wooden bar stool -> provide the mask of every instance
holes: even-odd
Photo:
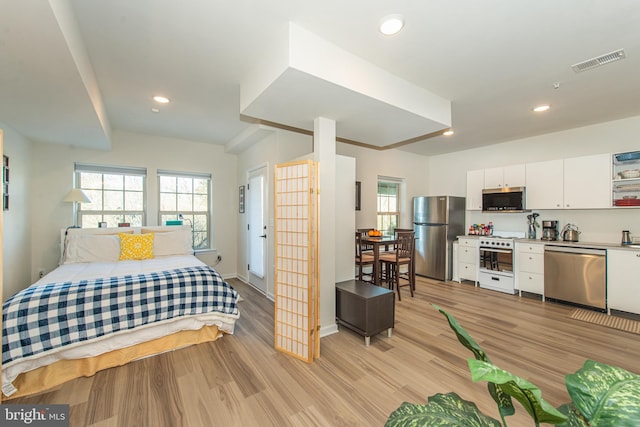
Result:
[[[414,296],[415,282],[414,257],[415,257],[415,238],[413,230],[409,231],[397,231],[397,242],[395,246],[395,251],[382,254],[379,257],[381,265],[384,264],[389,274],[388,281],[390,289],[396,289],[398,296],[398,300],[401,301],[400,287],[409,286],[412,298]],[[407,266],[407,271],[402,271],[401,266]],[[406,281],[407,283],[402,284],[402,280]]]
[[[375,279],[373,276],[373,267],[375,259],[371,247],[366,242],[362,241],[362,234],[360,231],[356,231],[355,236],[355,261],[357,268],[357,279],[363,281],[373,283],[375,283]],[[365,267],[370,266],[372,267],[372,273],[365,273]]]

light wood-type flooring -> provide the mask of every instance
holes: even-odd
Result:
[[[363,338],[346,329],[321,339],[321,358],[311,365],[276,352],[273,347],[273,303],[253,289],[237,280],[230,281],[245,299],[240,303],[241,313],[235,333],[216,341],[163,354],[97,373],[94,377],[73,380],[52,391],[33,397],[13,400],[7,403],[70,404],[70,426],[382,426],[391,412],[404,401],[425,402],[427,397],[436,393],[454,391],[466,399],[474,401],[484,413],[499,419],[494,403],[486,392],[486,384],[471,382],[466,361],[472,354],[459,343],[444,317],[429,305],[435,303],[451,313],[486,351],[495,364],[529,380],[542,389],[543,397],[555,406],[570,401],[564,385],[564,375],[578,370],[587,357],[640,373],[640,336],[571,319],[569,315],[573,307],[476,288],[468,283],[443,283],[420,278],[415,298],[411,298],[405,287],[402,302],[396,302],[396,321],[393,336],[388,339],[385,332],[371,338],[371,347],[365,347]],[[533,426],[523,408],[516,401],[516,415],[508,418],[509,426]]]

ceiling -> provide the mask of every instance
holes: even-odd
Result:
[[[173,0],[35,0],[27,2],[0,0],[0,120],[34,141],[109,149],[112,130],[122,130],[230,146],[260,119],[311,131],[316,115],[335,119],[338,137],[381,149],[393,147],[419,154],[430,155],[456,151],[633,116],[640,115],[640,5],[636,0],[540,0],[533,2],[454,0],[447,1],[329,0],[318,2],[291,0],[190,0],[184,3]],[[295,65],[290,57],[278,71],[266,65],[291,43],[291,24],[317,38],[347,60],[325,60],[327,68],[316,75]],[[624,50],[627,58],[577,74],[571,65],[620,49]],[[405,15],[406,27],[396,36],[384,36],[376,30],[380,18],[393,12]],[[257,98],[263,103],[255,108],[242,108],[241,98],[252,78],[262,78],[265,90]],[[416,93],[426,99],[440,99],[450,108],[449,115],[411,110]],[[172,100],[167,106],[153,103],[152,95],[163,94]],[[543,102],[552,106],[546,113],[532,113],[531,108]],[[310,45],[306,59],[324,58]],[[456,133],[448,138],[439,133],[450,126]],[[349,86],[338,82],[348,74]]]

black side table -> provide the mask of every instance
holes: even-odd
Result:
[[[395,308],[395,296],[394,291],[355,279],[342,282],[336,284],[336,322],[350,329],[365,337],[365,345],[370,346],[370,337],[387,329],[387,336],[391,337],[394,324]]]

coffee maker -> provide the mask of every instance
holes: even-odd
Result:
[[[558,220],[542,220],[542,226],[543,230],[541,240],[549,241],[553,241],[558,240],[559,233],[558,228]]]

